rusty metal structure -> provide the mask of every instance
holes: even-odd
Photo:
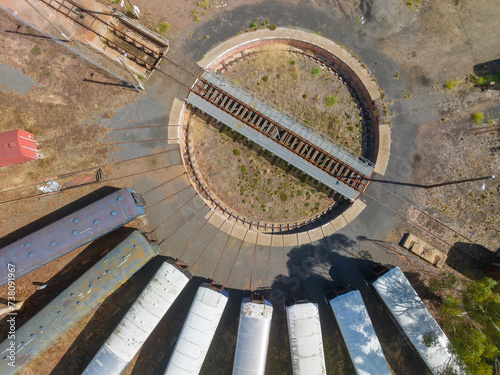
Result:
[[[50,11],[63,16],[70,21],[83,29],[82,35],[75,34],[75,38],[95,49],[118,65],[122,63],[120,59],[124,59],[127,69],[146,78],[148,78],[157,67],[168,51],[169,47],[169,41],[138,23],[115,9],[109,7],[109,13],[88,9],[73,0],[39,0],[39,3],[44,4]]]

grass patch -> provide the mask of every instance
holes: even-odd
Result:
[[[166,33],[170,30],[171,26],[168,22],[164,21],[160,23],[157,28],[156,27],[157,32]]]
[[[201,19],[198,15],[198,12],[195,10],[192,11],[193,20],[194,22],[198,22],[202,20]]]
[[[481,112],[474,112],[471,117],[472,117],[473,122],[477,124],[481,124],[484,120],[485,119],[485,115]]]
[[[316,67],[314,68],[313,68],[311,72],[313,76],[314,75],[318,75],[321,71],[321,68],[320,67]]]
[[[325,100],[326,104],[326,106],[330,107],[339,102],[338,98],[336,96],[332,95],[328,95]]]
[[[197,6],[206,9],[210,9],[211,5],[211,0],[206,0],[202,1],[198,1]]]
[[[447,80],[444,85],[444,86],[446,89],[451,90],[455,89],[461,82],[461,80],[457,78],[458,79],[455,79]]]
[[[476,76],[477,75],[472,75],[469,77],[471,82],[475,85],[480,87],[484,87],[488,86],[492,82],[500,82],[500,69],[498,69],[498,71],[494,74],[487,74]]]

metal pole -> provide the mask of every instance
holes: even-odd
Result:
[[[133,80],[139,85],[137,86],[133,81],[132,84],[136,87],[137,91],[143,90],[144,88],[144,86],[137,76],[135,75],[127,65],[125,62],[124,58],[120,57],[119,60],[124,66],[125,68],[128,72],[133,78]],[[127,55],[128,54],[124,53],[124,54],[125,59]]]

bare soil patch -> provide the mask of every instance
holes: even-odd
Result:
[[[442,113],[441,122],[425,124],[420,130],[419,149],[419,166],[412,177],[413,181],[428,184],[485,176],[496,175],[495,179],[450,185],[428,190],[416,189],[413,196],[418,207],[465,236],[465,238],[428,219],[422,222],[450,244],[454,244],[467,253],[469,239],[493,251],[497,249],[500,238],[500,188],[498,173],[500,169],[500,131],[476,134],[475,128],[494,128],[494,124],[500,124],[500,109],[498,105],[500,94],[496,90],[486,91],[463,86],[460,90],[452,94],[455,98]],[[478,262],[487,262],[487,253],[471,249],[470,256]],[[482,123],[475,123],[472,118],[473,113],[482,113],[486,117]],[[474,268],[471,263],[470,270]]]

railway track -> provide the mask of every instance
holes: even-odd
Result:
[[[221,110],[274,141],[281,146],[299,156],[314,166],[329,174],[332,177],[341,181],[361,194],[366,189],[370,176],[362,174],[356,169],[328,153],[326,151],[256,110],[249,105],[241,101],[230,95],[222,89],[200,77],[192,88],[192,92],[201,97]]]
[[[145,75],[149,76],[156,68],[169,49],[169,44],[167,40],[152,34],[149,30],[118,12],[111,12],[103,16],[112,18],[107,20],[97,15],[97,13],[82,8],[82,6],[71,0],[38,0],[57,13],[62,15],[81,27],[97,36],[103,44],[108,46],[120,54],[126,54],[127,59],[142,67],[147,71]]]

